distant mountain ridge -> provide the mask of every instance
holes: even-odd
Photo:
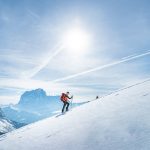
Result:
[[[44,104],[49,102],[49,100],[48,96],[47,96],[45,91],[42,89],[35,89],[37,90],[27,91],[23,94],[22,94],[19,102],[18,105],[27,105],[25,106],[33,105],[37,105]]]

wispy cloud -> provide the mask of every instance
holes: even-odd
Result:
[[[36,13],[31,10],[32,9],[27,9],[28,13],[34,18],[36,19],[40,19],[40,16]]]
[[[54,84],[50,82],[36,80],[30,79],[24,80],[26,79],[16,79],[4,78],[2,79],[1,77],[0,82],[0,87],[3,89],[5,89],[9,87],[9,89],[14,89],[18,90],[20,94],[13,95],[7,96],[0,96],[0,102],[4,104],[5,104],[4,100],[8,100],[7,101],[6,103],[13,102],[13,103],[17,103],[21,94],[27,90],[37,89],[38,88],[42,88],[46,91],[48,95],[59,95],[63,92],[66,91],[70,91],[70,92],[75,94],[76,95],[80,95],[87,92],[89,93],[94,92],[95,89],[92,89],[88,87],[81,87],[79,88],[75,86],[61,83],[56,83]]]
[[[46,57],[47,58],[44,58],[43,62],[38,65],[38,66],[27,72],[25,72],[23,73],[25,78],[31,78],[35,76],[39,72],[48,65],[51,60],[58,54],[62,51],[64,47],[62,46],[64,45],[58,44],[59,45],[55,46],[55,48],[48,53]]]
[[[19,51],[19,53],[14,51],[13,53],[7,53],[2,52],[0,55],[0,71],[2,74],[0,76],[3,74],[7,74],[11,79],[12,75],[17,77],[22,78],[22,73],[23,71],[28,69],[30,66],[30,68],[35,66],[39,63],[36,59],[35,61],[34,59],[27,56],[25,56],[21,53]]]
[[[12,103],[16,104],[18,101],[20,97],[19,95],[13,95],[11,96],[0,96],[0,105],[3,105]]]
[[[60,78],[52,81],[52,83],[60,82],[63,81],[78,77],[89,73],[104,69],[110,67],[123,63],[136,59],[141,58],[139,57],[143,57],[149,55],[150,55],[150,51],[148,51],[144,53],[138,55],[132,56],[127,57],[118,61],[116,61],[112,63],[111,63],[101,66],[87,70],[76,74],[70,75],[66,77]]]
[[[4,89],[9,88],[15,89],[23,92],[26,90],[30,90],[38,88],[42,88],[46,90],[48,94],[48,95],[52,95],[59,94],[64,91],[68,90],[75,94],[75,95],[79,95],[75,98],[78,100],[83,100],[85,96],[82,95],[87,95],[87,97],[92,98],[92,96],[93,96],[100,93],[100,90],[97,86],[99,87],[103,85],[96,85],[96,88],[93,87],[95,87],[94,83],[91,82],[86,84],[82,83],[78,84],[71,83],[63,83],[60,81],[65,81],[74,78],[76,78],[83,75],[107,68],[117,65],[140,58],[145,56],[150,55],[150,51],[147,51],[147,52],[137,55],[131,56],[127,56],[126,59],[121,59],[112,63],[108,64],[98,67],[88,70],[84,71],[80,73],[69,76],[55,80],[51,81],[44,81],[40,80],[28,79],[8,78],[0,78],[0,87]],[[18,102],[20,93],[19,95],[9,96],[1,96],[0,99],[3,104],[5,104],[4,99],[7,100],[7,104],[9,102],[14,102],[14,103]],[[110,88],[113,88],[113,86],[109,85],[109,87],[108,91],[112,89]],[[105,91],[101,91],[101,94],[107,92]],[[101,88],[104,89],[105,87],[105,86]],[[132,83],[131,81],[130,84]]]

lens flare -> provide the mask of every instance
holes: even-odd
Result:
[[[69,30],[64,34],[63,39],[63,43],[66,49],[68,49],[71,53],[75,53],[75,54],[79,53],[83,54],[81,53],[86,53],[84,52],[88,49],[90,41],[89,34],[82,29],[80,28],[73,28]]]

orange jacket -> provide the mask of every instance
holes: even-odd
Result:
[[[71,98],[67,95],[68,94],[62,93],[61,98],[62,101],[67,102],[69,98],[70,100]]]

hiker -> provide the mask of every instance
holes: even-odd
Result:
[[[96,96],[96,99],[99,99],[99,96]]]
[[[62,113],[63,113],[66,106],[66,111],[68,111],[69,107],[69,103],[68,99],[72,99],[73,97],[74,96],[70,97],[69,96],[69,92],[65,92],[67,93],[62,93],[61,98],[60,98],[63,103]]]

